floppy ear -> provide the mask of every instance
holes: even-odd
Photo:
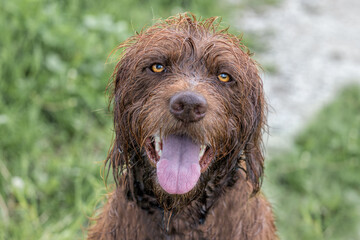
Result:
[[[106,178],[107,178],[111,167],[115,182],[118,184],[121,176],[125,171],[123,170],[129,170],[129,160],[131,153],[129,153],[129,146],[134,143],[129,132],[129,114],[128,110],[129,102],[129,98],[125,96],[128,82],[128,80],[131,76],[130,62],[128,61],[125,53],[121,58],[116,67],[113,74],[113,78],[108,88],[111,92],[110,99],[110,106],[111,104],[114,118],[113,120],[115,136],[113,143],[110,149],[105,163],[108,167]]]
[[[261,150],[259,144],[261,144],[253,140],[248,143],[245,148],[244,152],[246,160],[246,164],[247,176],[251,183],[253,188],[253,194],[257,193],[260,189],[262,181],[264,168],[264,158]]]
[[[264,169],[264,158],[262,150],[262,135],[266,122],[265,116],[266,112],[266,103],[265,103],[263,90],[262,81],[259,76],[257,70],[255,63],[254,67],[250,69],[247,75],[252,80],[251,89],[250,103],[251,119],[251,128],[248,134],[248,138],[247,142],[245,146],[244,153],[246,160],[246,165],[247,177],[252,184],[253,188],[253,194],[257,193],[260,189],[262,181]]]

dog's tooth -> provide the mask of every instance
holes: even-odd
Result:
[[[154,138],[157,143],[160,143],[161,142],[160,137],[157,133],[155,136],[154,134]]]
[[[154,134],[155,145],[156,151],[159,151],[160,149],[160,137],[157,133],[155,136]]]
[[[204,154],[206,147],[205,145],[201,145],[199,155],[199,159],[201,159]]]
[[[160,143],[159,142],[155,140],[155,148],[156,152],[159,152],[160,150]]]
[[[161,152],[162,154],[161,147],[161,139],[159,134],[158,133],[153,136],[155,141],[155,149],[159,156],[161,157]]]

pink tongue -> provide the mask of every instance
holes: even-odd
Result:
[[[193,142],[191,138],[185,136],[169,135],[163,142],[163,146],[162,155],[159,162],[157,164],[157,175],[160,186],[167,192],[171,194],[183,194],[189,192],[196,184],[200,176],[199,154],[200,150],[200,145]]]

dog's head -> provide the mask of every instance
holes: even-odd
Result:
[[[195,190],[203,174],[211,174],[210,170],[215,163],[220,161],[227,163],[218,165],[230,169],[235,167],[240,161],[240,155],[245,156],[247,176],[253,187],[254,192],[258,192],[263,172],[263,158],[260,147],[261,143],[261,134],[265,121],[265,105],[262,84],[256,65],[239,39],[224,30],[220,30],[215,18],[198,21],[193,15],[183,14],[163,21],[132,37],[118,47],[123,51],[114,73],[114,81],[112,82],[115,137],[113,148],[109,155],[108,161],[113,168],[116,180],[120,179],[121,169],[125,167],[130,171],[133,165],[139,164],[133,155],[141,156],[153,172],[153,183],[168,195],[181,195]]]

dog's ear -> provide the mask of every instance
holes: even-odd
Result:
[[[246,162],[246,166],[247,176],[252,185],[254,194],[258,192],[260,189],[262,181],[264,168],[264,159],[262,151],[259,145],[261,143],[258,143],[254,140],[249,142],[248,143],[245,148],[244,155],[245,153]]]
[[[109,173],[111,167],[115,182],[118,183],[122,174],[123,174],[125,170],[128,170],[130,157],[129,148],[133,141],[129,133],[128,118],[127,106],[129,103],[127,102],[129,98],[125,96],[128,82],[127,80],[130,76],[130,64],[127,60],[126,54],[124,54],[118,63],[113,74],[113,79],[108,88],[111,92],[110,99],[110,103],[112,107],[113,115],[114,119],[113,120],[115,136],[112,146],[109,151],[105,166],[107,165],[109,169],[107,172]]]
[[[254,63],[254,67],[249,69],[248,74],[247,72],[248,78],[252,80],[251,87],[251,94],[249,98],[249,103],[248,108],[250,119],[248,119],[250,123],[250,129],[248,129],[247,139],[244,151],[245,156],[246,160],[246,164],[247,178],[251,182],[253,189],[253,193],[257,193],[260,189],[262,181],[264,169],[264,158],[262,150],[262,137],[263,131],[266,125],[266,111],[267,111],[263,90],[262,81],[258,74],[258,71]]]

